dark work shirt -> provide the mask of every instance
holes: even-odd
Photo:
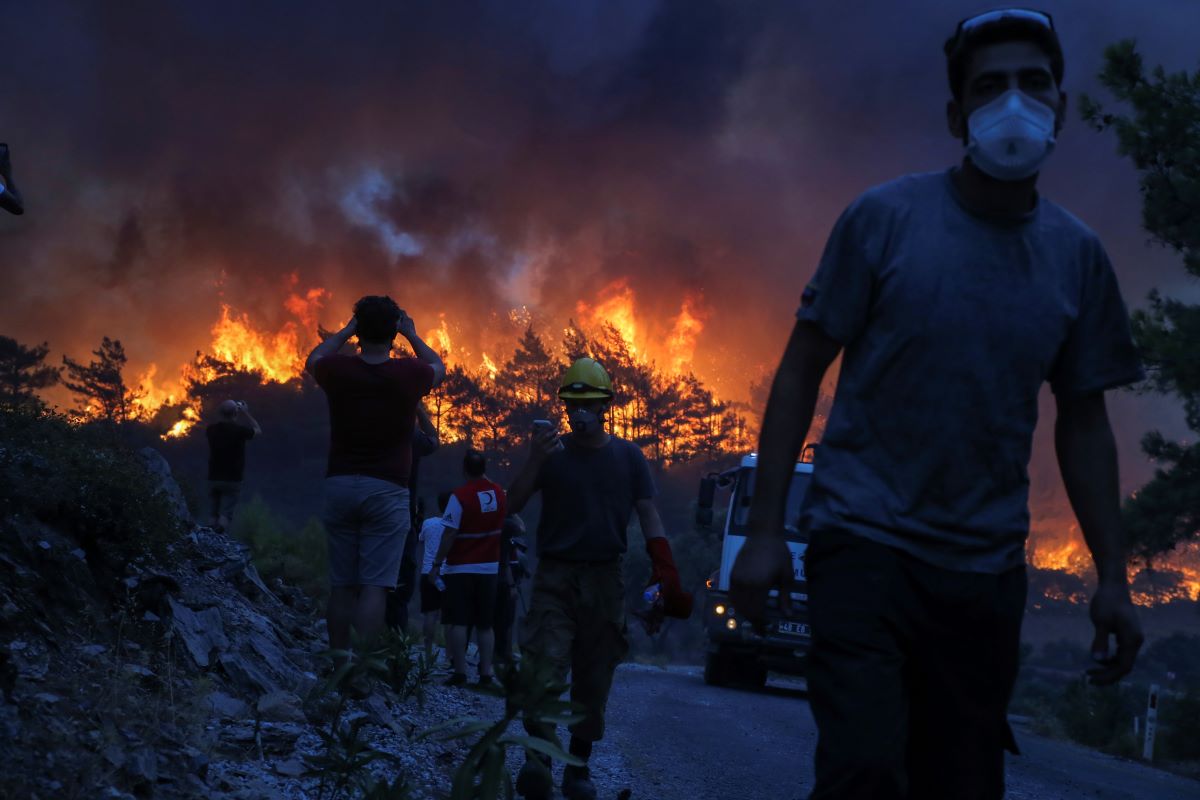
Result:
[[[419,494],[419,471],[421,460],[430,455],[438,449],[438,443],[433,437],[418,429],[414,432],[411,446],[412,458],[408,486],[411,497],[415,499]],[[412,506],[413,513],[416,514],[416,504],[414,499]]]
[[[356,356],[332,355],[319,359],[313,369],[314,376],[326,394],[330,411],[331,439],[327,475],[359,475],[378,478],[406,487],[409,483],[417,404],[432,388],[434,373],[430,365],[415,358],[393,359],[373,365]]]
[[[1139,380],[1143,375],[1130,333],[1129,319],[1109,260],[1097,235],[1062,208],[1041,197],[1032,211],[1015,218],[982,217],[965,207],[948,172],[908,176],[867,191],[848,208],[835,225],[816,273],[805,291],[797,317],[815,324],[845,347],[834,401],[800,517],[811,531],[840,530],[901,549],[936,566],[970,572],[999,573],[1024,562],[1024,544],[1029,527],[1027,470],[1038,413],[1038,390],[1047,381],[1058,396],[1094,393]]]
[[[574,443],[572,433],[562,437],[563,449],[551,454],[540,468],[537,484],[542,496],[542,508],[537,535],[538,556],[580,561],[616,559],[627,550],[627,529],[637,501],[652,498],[656,492],[649,466],[640,448],[633,443],[614,436],[601,448],[585,447]]]
[[[254,431],[249,427],[231,421],[219,421],[208,426],[206,432],[210,453],[208,473],[208,479],[218,481],[243,481],[245,458],[245,443],[254,437]]]

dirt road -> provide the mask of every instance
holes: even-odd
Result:
[[[704,685],[699,669],[624,665],[618,672],[610,706],[608,738],[597,747],[591,760],[601,799],[610,800],[628,788],[631,800],[802,800],[812,789],[812,757],[817,734],[801,682],[774,679],[764,691],[718,689]],[[1019,727],[1015,730],[1024,755],[1008,760],[1008,797],[1018,800],[1198,800],[1200,783],[1073,745],[1043,738]]]

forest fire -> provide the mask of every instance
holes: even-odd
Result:
[[[611,413],[615,432],[643,444],[648,456],[664,466],[706,454],[752,447],[752,426],[717,398],[693,373],[693,360],[706,316],[701,302],[684,297],[676,314],[658,318],[639,313],[637,294],[625,279],[605,286],[595,304],[576,303],[559,342],[546,339],[544,373],[531,379],[513,365],[530,356],[528,336],[536,336],[534,320],[543,318],[524,307],[512,309],[486,332],[486,351],[457,325],[448,312],[424,312],[420,318],[425,339],[444,356],[452,375],[430,400],[430,409],[445,441],[478,440],[499,451],[515,441],[502,428],[526,409],[547,409],[557,372],[572,347],[584,346],[589,353],[612,365],[618,382],[625,381],[624,399]],[[302,375],[304,358],[316,341],[322,312],[331,294],[321,287],[297,292],[293,276],[281,307],[286,316],[273,330],[227,303],[222,305],[205,352],[181,367],[173,380],[152,363],[136,380],[135,415],[147,420],[163,409],[172,409],[163,438],[185,436],[201,419],[200,401],[188,388],[208,384],[221,376],[215,364],[259,376],[263,383],[286,384]],[[1090,554],[1070,513],[1053,514],[1050,524],[1036,525],[1026,548],[1029,566],[1072,578],[1042,589],[1044,599],[1079,604],[1091,599],[1086,587],[1094,572]],[[1153,565],[1131,564],[1131,582],[1135,602],[1145,607],[1178,600],[1200,601],[1200,543],[1157,558]],[[556,330],[547,322],[546,334]]]
[[[1133,600],[1138,605],[1147,607],[1176,600],[1200,601],[1200,543],[1192,542],[1158,557],[1150,564],[1135,560],[1130,566],[1130,579]],[[1063,572],[1088,581],[1094,574],[1092,559],[1077,525],[1071,524],[1065,536],[1056,536],[1041,530],[1031,535],[1026,547],[1027,563],[1036,569]],[[1047,599],[1083,603],[1091,599],[1087,593],[1079,590],[1069,591],[1052,585],[1044,593]]]

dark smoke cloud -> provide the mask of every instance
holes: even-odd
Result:
[[[323,323],[341,322],[358,294],[389,290],[419,318],[421,309],[448,311],[475,348],[511,306],[528,305],[553,322],[620,276],[629,279],[649,320],[663,330],[685,295],[699,299],[709,317],[696,364],[730,395],[744,398],[753,370],[774,364],[796,300],[836,215],[860,190],[904,172],[944,168],[961,156],[942,119],[947,92],[940,46],[958,18],[979,9],[975,2],[724,3],[634,0],[378,3],[146,2],[38,3],[4,11],[6,74],[0,93],[0,139],[10,142],[30,213],[0,221],[0,289],[6,332],[81,356],[105,334],[124,338],[135,364],[156,360],[168,371],[205,342],[222,299],[270,325],[285,318],[280,304],[291,276],[335,293]],[[1134,173],[1113,152],[1114,144],[1072,119],[1045,177],[1044,190],[1104,233],[1132,306],[1154,285],[1183,292],[1182,273],[1172,255],[1144,247]],[[1148,59],[1176,69],[1196,66],[1200,7],[1186,0],[1103,2],[1048,4],[1061,26],[1068,59],[1067,89],[1093,91],[1103,45],[1126,36],[1137,36]],[[1125,451],[1167,405],[1123,401]]]

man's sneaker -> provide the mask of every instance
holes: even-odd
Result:
[[[566,800],[595,800],[597,795],[595,787],[590,777],[590,772],[587,766],[578,767],[569,765],[564,768],[562,787],[562,792]]]
[[[456,687],[465,686],[468,681],[467,675],[464,673],[459,673],[455,672],[444,682],[444,686],[449,687]]]
[[[549,757],[535,756],[527,753],[525,762],[518,774],[516,784],[516,791],[519,795],[527,800],[550,800],[553,794],[553,779]]]
[[[478,688],[490,688],[497,685],[495,677],[492,675],[480,675],[476,684]]]

